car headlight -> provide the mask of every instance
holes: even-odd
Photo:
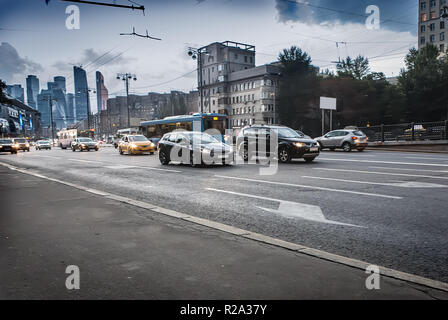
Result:
[[[26,146],[27,147],[31,146],[27,143]]]
[[[131,148],[137,148],[137,145],[135,144],[131,144]]]
[[[306,146],[306,144],[305,143],[297,142],[293,144],[295,145],[295,146],[299,148],[302,148]]]
[[[209,149],[204,148],[203,150],[202,148],[202,153],[209,154],[211,153],[211,150]]]
[[[156,145],[154,143],[150,142],[149,146],[150,144],[150,147],[154,147]]]
[[[81,144],[81,147],[86,147],[86,145],[85,144]]]
[[[21,146],[18,144],[16,144],[12,147],[19,148]]]

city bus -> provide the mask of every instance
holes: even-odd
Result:
[[[215,137],[224,142],[230,141],[226,135],[226,130],[230,130],[230,122],[227,115],[214,113],[196,113],[191,115],[183,115],[167,117],[160,120],[154,120],[141,122],[140,127],[141,133],[156,144],[166,133],[179,129],[189,131],[198,131],[203,132],[210,129],[214,129],[220,132],[219,137]]]
[[[121,139],[123,136],[128,135],[138,134],[139,132],[139,130],[135,128],[126,128],[128,129],[123,129],[117,130],[113,140],[114,146],[116,148],[118,147],[118,143]]]

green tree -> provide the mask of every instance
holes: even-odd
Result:
[[[311,64],[312,61],[309,55],[296,46],[292,46],[291,48],[283,50],[279,55],[279,61],[281,65],[281,79],[279,87],[279,96],[277,102],[277,112],[279,116],[280,123],[296,129],[300,129],[309,132],[315,132],[319,122],[319,111],[316,107],[316,97],[318,93],[319,83],[317,75],[317,70]]]
[[[446,57],[441,57],[438,48],[433,45],[428,45],[419,50],[412,48],[406,57],[406,69],[402,70],[399,77],[399,85],[402,92],[405,97],[407,107],[405,113],[406,120],[411,121],[438,121],[447,118],[448,100],[448,59]]]
[[[349,77],[353,78],[357,80],[361,80],[367,77],[370,73],[369,59],[360,55],[354,59],[348,57],[344,60],[337,64],[337,72],[339,77]]]

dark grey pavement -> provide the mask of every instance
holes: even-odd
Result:
[[[82,153],[56,149],[49,151],[33,151],[16,155],[0,154],[0,162],[35,171],[50,177],[86,186],[150,203],[187,214],[219,222],[287,241],[440,281],[448,282],[448,237],[446,233],[448,222],[447,206],[448,166],[448,155],[397,152],[369,151],[362,153],[324,152],[315,163],[309,164],[300,161],[287,165],[280,165],[277,174],[270,176],[259,176],[260,165],[241,165],[230,167],[192,168],[180,165],[161,166],[156,156],[120,156],[114,148],[104,148],[97,152]],[[300,215],[312,212],[321,212],[328,220],[357,226],[336,225],[307,219]],[[283,204],[293,203],[290,210]]]
[[[64,185],[14,171],[0,165],[0,184],[2,209],[0,220],[0,299],[243,299],[448,299],[448,294],[382,276],[380,290],[366,290],[365,285],[367,274],[360,270],[253,241],[128,205]],[[69,264],[80,267],[80,290],[70,291],[65,288],[65,269]]]

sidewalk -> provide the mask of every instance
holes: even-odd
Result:
[[[0,253],[0,299],[280,299],[448,299],[448,293],[381,276],[381,290],[369,290],[365,288],[366,273],[361,270],[247,239],[109,199],[54,182],[17,172],[0,165]],[[76,291],[68,291],[65,287],[65,268],[73,264],[80,268],[81,289]]]

